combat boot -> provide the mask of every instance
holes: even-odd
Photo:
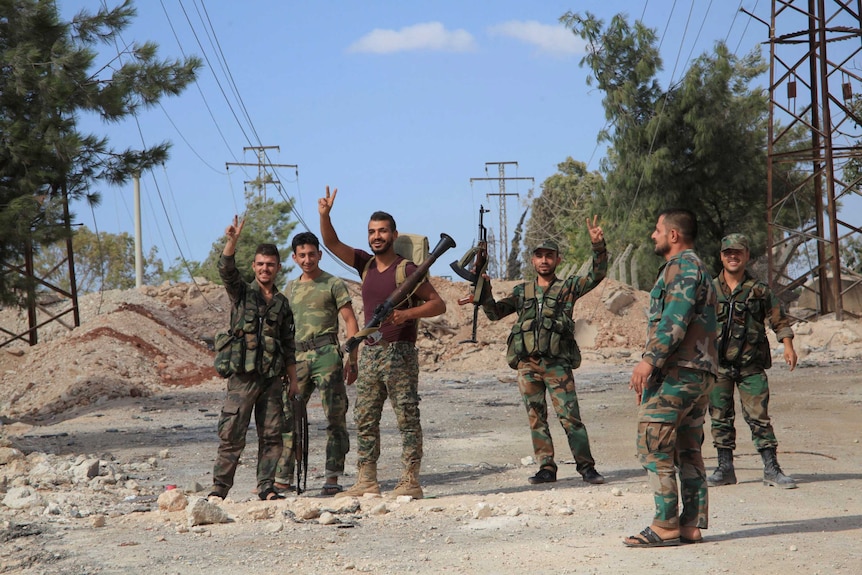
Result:
[[[766,448],[760,451],[764,464],[763,484],[769,486],[775,486],[786,489],[792,489],[797,487],[795,480],[791,477],[784,474],[781,469],[777,461],[776,449],[774,448]]]
[[[422,499],[424,495],[419,481],[420,461],[413,461],[403,470],[401,478],[399,482],[392,493],[396,496],[406,495],[416,499]]]
[[[733,464],[733,453],[732,449],[726,448],[717,448],[718,454],[718,467],[713,474],[707,477],[707,482],[709,486],[713,487],[725,485],[736,484],[737,480]]]
[[[377,466],[376,462],[367,462],[358,464],[358,468],[357,479],[353,486],[344,491],[334,495],[335,498],[346,497],[360,497],[366,493],[380,494],[380,490],[377,478]]]

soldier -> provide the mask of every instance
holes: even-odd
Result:
[[[554,448],[548,425],[547,391],[566,436],[578,470],[586,483],[603,484],[605,479],[595,470],[595,462],[591,454],[587,431],[581,420],[572,370],[580,366],[581,356],[574,335],[573,307],[577,300],[598,285],[606,277],[608,258],[603,233],[596,216],[592,223],[587,219],[593,252],[592,269],[586,277],[572,276],[564,280],[557,278],[555,271],[561,260],[557,243],[548,239],[533,250],[532,262],[537,276],[535,280],[516,285],[511,295],[499,301],[494,300],[490,287],[490,281],[486,281],[481,300],[483,311],[490,320],[497,321],[517,311],[519,315],[510,335],[507,359],[509,366],[518,371],[518,384],[528,415],[534,452],[539,465],[539,471],[527,480],[532,484],[556,482],[557,466],[554,459]]]
[[[339,315],[345,324],[347,337],[352,337],[359,329],[347,287],[344,281],[322,270],[319,265],[322,255],[318,238],[312,232],[302,232],[292,239],[293,259],[303,272],[299,278],[289,283],[285,291],[294,312],[295,324],[298,392],[306,406],[315,388],[319,389],[324,413],[328,423],[327,430],[325,482],[320,495],[331,496],[343,491],[337,480],[344,470],[345,456],[349,449],[349,437],[346,425],[348,402],[345,384],[351,385],[357,377],[357,355],[355,349],[342,368],[343,359],[337,336]],[[285,394],[285,431],[282,436],[284,448],[275,476],[275,489],[288,492],[295,468],[294,451],[294,414],[291,403]]]
[[[420,421],[418,383],[418,352],[415,346],[419,319],[444,313],[447,306],[428,280],[419,284],[414,294],[425,303],[412,307],[398,307],[381,327],[382,343],[363,346],[360,356],[354,417],[357,428],[357,452],[358,474],[356,482],[352,487],[336,496],[360,496],[366,493],[380,493],[377,477],[377,463],[380,453],[380,421],[385,400],[388,396],[395,412],[402,441],[402,476],[393,493],[422,499],[423,491],[419,481],[423,437]],[[376,307],[384,302],[397,288],[398,268],[404,265],[403,273],[409,277],[417,267],[394,252],[394,242],[398,235],[394,219],[390,214],[378,211],[373,213],[368,224],[368,242],[373,254],[348,246],[340,241],[329,217],[338,191],[327,188],[325,197],[319,199],[320,226],[324,245],[340,259],[355,269],[362,278],[362,294],[365,318],[371,318]]]
[[[218,424],[219,446],[213,473],[213,486],[209,496],[225,498],[233,485],[235,472],[246,441],[246,435],[253,410],[258,438],[257,487],[259,499],[263,500],[284,498],[273,489],[275,471],[282,449],[281,433],[284,423],[282,398],[283,378],[287,375],[291,398],[297,391],[296,381],[293,315],[287,300],[277,289],[273,281],[281,267],[278,249],[274,244],[259,244],[253,260],[254,282],[244,283],[235,265],[236,245],[245,223],[236,217],[226,231],[227,240],[217,268],[233,307],[231,315],[231,356],[238,359],[231,361],[226,396]]]
[[[733,462],[736,435],[734,423],[734,386],[738,387],[743,416],[750,428],[755,447],[761,455],[764,465],[763,484],[789,489],[798,487],[795,480],[783,473],[777,461],[777,442],[768,412],[769,394],[768,382],[765,370],[772,366],[771,355],[765,329],[766,321],[784,345],[783,357],[792,371],[798,361],[792,342],[794,335],[790,324],[776,296],[766,284],[753,278],[746,269],[750,256],[749,242],[746,236],[737,233],[726,236],[721,242],[721,258],[723,269],[713,282],[718,295],[718,319],[722,329],[719,344],[720,369],[716,382],[710,393],[711,432],[718,455],[718,468],[708,479],[709,486],[719,486],[737,483]]]
[[[643,358],[633,370],[629,387],[636,392],[639,405],[637,447],[639,458],[648,475],[650,485],[654,493],[655,511],[652,523],[637,535],[626,537],[624,544],[630,547],[670,546],[703,541],[701,530],[708,527],[708,498],[705,467],[702,459],[703,425],[708,405],[708,392],[717,372],[717,346],[716,295],[708,271],[693,249],[697,233],[697,219],[689,210],[673,209],[661,213],[651,237],[655,243],[655,253],[665,259],[652,290],[648,321],[648,336]],[[680,485],[678,489],[675,467],[679,467]],[[679,513],[680,496],[684,509]]]

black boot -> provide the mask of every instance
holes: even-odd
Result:
[[[777,461],[776,448],[764,448],[760,453],[764,463],[764,468],[763,481],[764,485],[781,487],[787,489],[792,489],[797,487],[795,480],[791,477],[784,474],[781,469]]]
[[[737,480],[733,464],[733,453],[732,449],[726,448],[717,448],[718,456],[718,467],[713,474],[707,477],[707,482],[709,486],[713,487],[725,485],[736,484]]]

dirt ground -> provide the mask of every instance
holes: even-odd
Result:
[[[770,371],[771,407],[782,468],[799,482],[798,490],[782,490],[761,484],[762,465],[740,418],[736,462],[739,485],[710,489],[710,526],[703,544],[661,549],[627,549],[621,539],[649,524],[653,502],[634,449],[636,404],[626,384],[643,336],[643,293],[636,293],[631,307],[615,315],[603,304],[618,286],[608,285],[579,304],[585,361],[576,374],[581,410],[605,485],[591,486],[580,480],[558,424],[552,426],[560,469],[558,483],[534,487],[525,480],[534,473],[526,417],[511,370],[505,367],[502,342],[510,324],[480,322],[480,344],[458,344],[469,332],[470,309],[453,305],[440,321],[426,326],[420,387],[425,446],[422,475],[426,499],[400,502],[390,494],[398,478],[400,442],[391,410],[384,412],[380,475],[383,498],[362,500],[352,507],[317,495],[322,479],[325,424],[317,395],[310,404],[311,451],[307,493],[278,502],[261,503],[253,493],[256,435],[252,427],[234,490],[222,505],[231,522],[189,527],[186,512],[160,510],[156,499],[171,485],[192,497],[207,493],[217,444],[215,428],[224,384],[205,370],[212,357],[198,341],[221,323],[219,290],[176,288],[102,296],[97,311],[86,306],[85,324],[66,335],[47,336],[37,347],[0,350],[0,501],[17,489],[33,488],[36,502],[19,509],[0,504],[0,573],[71,574],[145,572],[149,574],[306,573],[635,573],[692,570],[720,573],[858,573],[862,560],[862,387],[858,322],[797,324],[797,348],[802,359],[794,372],[779,364]],[[63,474],[98,459],[99,476],[78,481]],[[707,439],[704,452],[708,468],[715,467],[715,451]],[[461,286],[437,286],[450,303]],[[353,482],[355,452],[350,452],[345,486]]]

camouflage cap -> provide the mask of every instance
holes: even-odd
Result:
[[[534,248],[533,253],[540,249],[552,250],[559,253],[559,248],[557,242],[550,240],[545,240],[538,245]]]
[[[744,234],[738,233],[734,233],[726,236],[721,240],[721,251],[732,249],[749,251],[749,240]]]

